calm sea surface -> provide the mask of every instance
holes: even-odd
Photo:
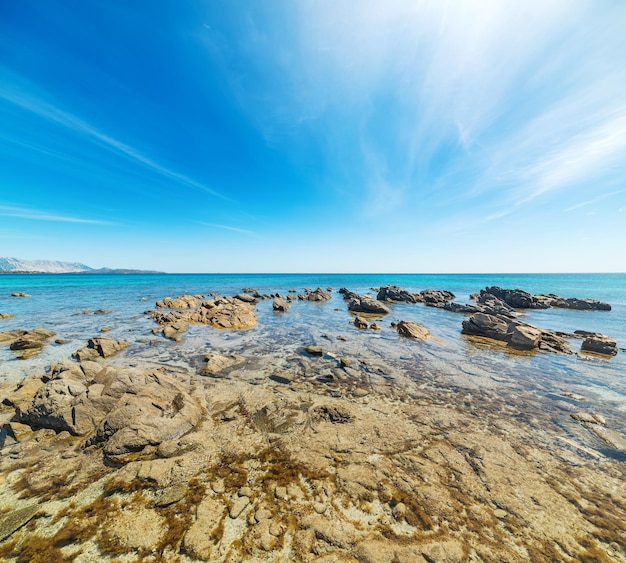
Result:
[[[211,350],[252,354],[293,354],[306,344],[320,344],[333,353],[381,359],[424,378],[425,384],[454,388],[478,389],[500,384],[508,392],[516,388],[541,397],[570,390],[590,398],[596,408],[609,409],[618,417],[617,426],[626,431],[626,352],[609,359],[575,355],[567,356],[540,352],[533,354],[513,353],[501,347],[477,343],[460,335],[463,315],[415,304],[393,304],[392,313],[379,322],[384,327],[379,333],[355,330],[338,290],[341,286],[363,294],[385,284],[394,284],[413,291],[430,288],[452,291],[460,302],[469,302],[469,295],[489,285],[523,289],[532,293],[554,293],[564,297],[595,298],[612,304],[611,312],[591,312],[554,309],[525,312],[524,320],[539,327],[570,332],[579,329],[602,333],[617,339],[619,347],[626,348],[626,274],[411,275],[199,275],[64,275],[0,275],[0,311],[15,314],[15,318],[0,321],[0,331],[41,327],[52,329],[66,344],[49,344],[35,359],[17,360],[6,344],[0,344],[0,381],[16,381],[27,375],[42,373],[53,362],[66,359],[104,327],[112,329],[106,335],[132,344],[123,354],[124,361],[164,361],[190,367],[190,358]],[[257,304],[258,325],[247,331],[222,332],[203,325],[191,326],[183,342],[177,344],[152,334],[155,323],[143,313],[165,296],[217,293],[232,295],[250,286],[264,293],[286,293],[290,289],[333,287],[333,299],[323,304],[296,301],[285,315],[273,314],[270,299]],[[400,339],[388,324],[399,319],[418,321],[430,330],[434,338],[424,343]],[[30,294],[26,299],[9,296],[16,290]],[[580,349],[580,340],[571,340],[573,352]],[[94,315],[96,309],[110,310],[110,314]],[[347,342],[339,342],[333,337],[342,334]]]

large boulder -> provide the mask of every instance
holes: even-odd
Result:
[[[581,351],[593,352],[599,354],[612,356],[617,354],[617,342],[613,339],[607,336],[598,334],[586,337],[581,346]]]
[[[389,307],[383,303],[366,295],[360,295],[353,298],[348,302],[348,310],[355,312],[379,315],[385,315],[390,313],[391,311]]]
[[[462,333],[469,335],[486,337],[501,341],[507,341],[509,337],[507,320],[497,316],[483,313],[477,313],[462,322]]]
[[[462,322],[462,334],[485,337],[507,343],[510,347],[525,350],[538,349],[569,354],[571,352],[567,341],[554,333],[525,323],[521,323],[506,316],[489,315],[484,313],[477,313]]]

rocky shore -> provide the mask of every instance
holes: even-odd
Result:
[[[286,352],[248,353],[245,348],[210,350],[178,365],[133,356],[134,343],[100,336],[91,337],[72,356],[16,384],[0,387],[2,427],[0,469],[0,559],[8,561],[314,561],[318,562],[579,561],[626,561],[626,490],[624,426],[612,411],[600,412],[597,404],[565,388],[555,397],[525,393],[522,386],[464,389],[442,384],[425,369],[419,374],[405,368],[401,357],[387,358],[345,346],[346,335],[320,334],[322,344],[300,341]],[[293,313],[290,303],[301,300],[304,307],[320,307],[333,298],[332,290],[319,289],[271,295],[249,288],[236,296],[190,295],[159,300],[146,315],[155,321],[154,336],[176,349],[195,326],[239,335],[257,325],[256,304],[268,298],[278,323]],[[570,352],[569,336],[581,337],[583,350],[609,357],[618,351],[612,339],[592,333],[561,335],[522,322],[521,305],[547,302],[488,288],[479,294],[458,326],[467,336],[520,350]],[[381,331],[397,331],[403,346],[422,347],[432,339],[428,327],[406,320],[383,321],[393,314],[394,302],[422,304],[455,313],[454,295],[441,289],[415,293],[389,286],[377,290],[376,297],[340,290],[347,327],[372,339]],[[37,340],[39,332],[11,332],[4,341]]]

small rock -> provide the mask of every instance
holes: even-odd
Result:
[[[249,498],[245,496],[241,496],[236,499],[231,507],[229,514],[230,518],[234,519],[238,518],[250,502]]]
[[[244,486],[239,489],[238,494],[239,497],[251,497],[252,495],[252,490],[250,487]]]
[[[505,510],[501,509],[495,509],[493,512],[495,517],[499,519],[501,519],[505,518],[508,514]]]
[[[10,295],[13,297],[26,297],[30,296],[29,294],[22,292],[15,292]]]
[[[313,356],[323,356],[323,348],[320,346],[308,346],[304,348],[305,352]]]
[[[280,500],[288,500],[288,495],[286,487],[282,486],[277,486],[274,493],[276,498]]]
[[[269,519],[272,515],[271,511],[266,508],[261,508],[256,511],[255,516],[256,521],[258,522]]]

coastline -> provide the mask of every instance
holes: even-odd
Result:
[[[422,304],[394,305],[392,319],[414,313],[435,334],[425,342],[399,338],[386,319],[379,332],[355,329],[338,295],[327,302],[294,301],[286,313],[273,313],[269,299],[254,305],[260,322],[249,330],[219,330],[199,324],[190,325],[179,343],[153,335],[108,357],[72,362],[51,381],[102,387],[137,377],[162,385],[150,395],[157,404],[175,388],[196,411],[186,413],[195,424],[183,435],[120,454],[113,448],[64,430],[16,428],[22,439],[5,444],[0,464],[2,505],[15,511],[37,504],[37,512],[0,545],[1,554],[7,559],[30,550],[89,561],[95,557],[153,561],[233,560],[382,561],[546,560],[624,560],[626,552],[621,523],[626,520],[624,455],[601,440],[574,416],[582,411],[603,416],[607,427],[623,437],[624,418],[619,401],[596,394],[597,386],[572,381],[571,369],[578,364],[601,370],[613,360],[592,357],[576,358],[512,350],[480,338],[454,335],[433,321],[448,311],[427,310]],[[22,389],[24,401],[32,400],[35,387],[50,384],[39,370]],[[3,397],[15,405],[21,393],[10,383],[2,385]],[[97,321],[111,326],[115,339],[125,331],[106,315]],[[144,316],[135,323],[142,331],[162,328]],[[527,381],[530,368],[548,376]],[[321,355],[304,352],[305,346],[321,346]],[[97,334],[82,334],[82,343]],[[2,410],[5,419],[15,408]],[[92,314],[78,320],[92,322]]]

